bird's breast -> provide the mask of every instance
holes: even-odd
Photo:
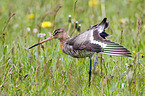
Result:
[[[63,50],[63,44],[61,42],[60,45],[61,50]]]

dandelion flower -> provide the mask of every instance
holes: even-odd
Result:
[[[28,15],[27,16],[28,19],[33,19],[34,18],[34,14],[30,14]]]
[[[43,37],[47,35],[44,33],[39,33],[38,32],[37,37]]]
[[[30,27],[27,27],[27,31],[30,32],[31,31]]]
[[[67,16],[69,17],[68,22],[71,23],[71,15]]]
[[[96,0],[89,0],[88,5],[91,7],[96,7],[94,6],[98,5],[99,2]]]
[[[141,56],[143,55],[142,53]]]
[[[143,27],[145,28],[145,24]]]
[[[45,21],[41,23],[41,27],[45,28],[46,27],[52,27],[52,23],[49,21]]]
[[[132,52],[135,53],[135,51]]]
[[[37,31],[37,28],[34,28],[33,31],[35,33],[37,33],[38,29]]]
[[[141,55],[142,59],[144,56],[142,53]]]

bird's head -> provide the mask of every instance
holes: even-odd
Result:
[[[54,38],[56,38],[60,40],[60,41],[63,40],[67,40],[65,39],[69,38],[68,34],[66,30],[62,28],[57,28],[59,29],[56,29],[53,33]]]
[[[53,35],[46,39],[38,43],[33,45],[30,47],[28,48],[30,49],[45,42],[56,38],[57,39],[61,41],[59,42],[63,42],[66,41],[69,37],[69,36],[66,30],[62,28],[60,28],[56,29],[53,33]]]

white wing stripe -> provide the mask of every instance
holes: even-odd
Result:
[[[92,29],[90,39],[90,43],[94,44],[98,44],[99,45],[103,48],[106,48],[107,44],[106,44],[102,42],[96,41],[94,38],[93,34],[93,30]]]

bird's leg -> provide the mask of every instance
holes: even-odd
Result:
[[[97,60],[98,56],[98,52],[97,54],[94,62],[94,72],[96,70]]]
[[[91,56],[90,59],[90,64],[89,77],[89,85],[88,85],[90,88],[91,81],[91,77],[92,65],[92,57],[94,56]]]

